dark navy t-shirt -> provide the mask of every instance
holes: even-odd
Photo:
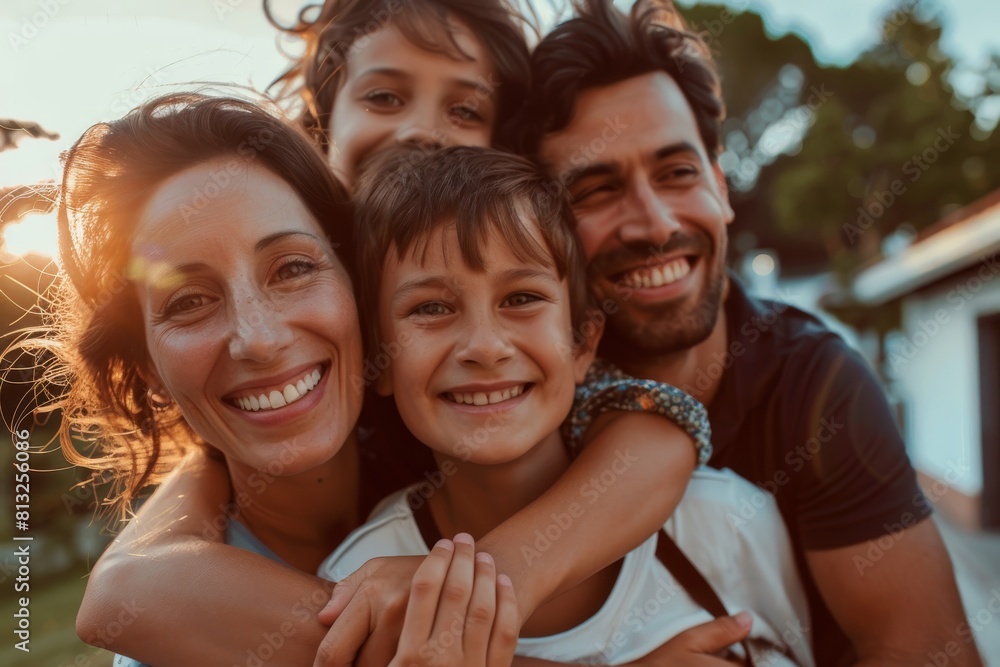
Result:
[[[775,496],[790,533],[811,608],[813,645],[819,666],[850,664],[850,645],[820,597],[804,559],[804,551],[830,549],[865,542],[916,524],[931,514],[921,491],[885,393],[865,359],[812,315],[787,304],[751,297],[733,276],[725,307],[728,336],[727,353],[700,371],[695,383],[721,376],[721,385],[708,409],[713,436],[714,454],[708,465],[730,468]],[[754,498],[747,498],[733,522],[753,526]]]

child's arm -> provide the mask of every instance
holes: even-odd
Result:
[[[281,565],[256,554],[222,543],[222,509],[230,500],[230,486],[225,465],[200,454],[185,463],[154,493],[94,566],[77,620],[77,634],[86,642],[160,667],[226,664],[244,664],[270,636],[281,638],[280,665],[311,665],[326,629],[316,621],[316,612],[327,603],[332,584]]]
[[[495,557],[497,571],[512,578],[522,619],[528,618],[545,600],[572,587],[617,560],[658,531],[668,519],[682,496],[697,461],[706,461],[710,453],[707,413],[699,402],[675,388],[627,377],[608,365],[596,364],[579,394],[572,418],[568,423],[570,443],[581,438],[586,446],[563,476],[542,496],[480,540],[477,547]],[[324,656],[339,656],[335,661],[317,660],[317,665],[351,665],[372,624],[380,629],[357,657],[358,665],[385,664],[376,647],[391,640],[392,613],[373,592],[400,590],[411,575],[387,559],[375,559],[337,586],[336,599],[321,615],[326,623],[343,614],[324,642]],[[601,409],[644,410],[640,413],[620,412],[595,417]],[[394,609],[405,608],[405,601],[395,600]]]

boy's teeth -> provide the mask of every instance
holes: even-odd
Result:
[[[265,394],[253,395],[235,398],[235,403],[242,409],[248,411],[255,411],[277,409],[298,401],[317,385],[322,376],[321,371],[317,368],[292,383],[287,384],[281,391],[273,390]]]
[[[669,263],[652,267],[643,267],[625,274],[621,281],[623,285],[636,288],[653,288],[668,285],[686,276],[691,270],[689,261],[685,258],[679,258]]]
[[[493,391],[488,394],[484,392],[464,393],[450,393],[449,395],[452,400],[457,403],[481,406],[496,404],[518,396],[523,392],[524,385],[520,385],[500,391]]]

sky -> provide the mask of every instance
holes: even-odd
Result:
[[[5,0],[0,7],[0,116],[35,121],[62,135],[58,141],[26,140],[19,149],[0,153],[0,186],[58,178],[58,154],[94,123],[118,117],[147,98],[179,88],[189,88],[192,81],[239,84],[262,90],[288,63],[280,49],[295,51],[294,43],[282,38],[266,21],[259,0]],[[763,14],[770,33],[776,36],[792,30],[809,40],[822,63],[847,64],[878,39],[879,19],[893,2],[882,0],[720,0],[735,9],[752,9]],[[949,0],[941,10],[945,24],[944,50],[972,67],[985,61],[992,52],[1000,52],[1000,3],[996,0]],[[30,235],[27,226],[15,225],[7,231],[8,250],[20,243],[44,244],[45,226],[33,223]],[[301,0],[276,0],[271,3],[281,20],[290,21],[304,4]],[[679,0],[683,6],[693,4],[694,0]]]

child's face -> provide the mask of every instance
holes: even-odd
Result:
[[[349,187],[353,186],[358,165],[372,152],[397,142],[411,142],[431,146],[465,145],[489,147],[494,122],[497,79],[487,53],[468,29],[458,21],[454,24],[456,43],[474,60],[456,59],[447,54],[428,51],[413,44],[390,22],[370,35],[360,37],[349,51],[343,83],[335,98],[330,124],[330,163],[336,173]]]
[[[468,267],[462,259],[454,229],[444,224],[427,240],[425,256],[398,258],[391,249],[385,263],[379,301],[379,316],[384,349],[394,350],[393,359],[377,386],[382,394],[393,393],[403,420],[417,438],[440,454],[481,464],[498,464],[516,460],[548,440],[560,446],[558,427],[571,410],[576,382],[581,382],[594,354],[574,349],[568,289],[553,267],[520,261],[498,234],[489,241],[486,270],[480,273]],[[534,225],[528,222],[536,242],[545,247]]]

